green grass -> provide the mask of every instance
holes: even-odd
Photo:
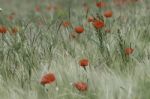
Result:
[[[52,1],[45,0],[45,2],[41,3],[37,0],[14,0],[9,4],[6,2],[10,0],[0,0],[0,6],[3,10],[0,14],[0,25],[4,25],[10,28],[16,26],[20,29],[15,36],[9,33],[3,34],[5,35],[0,34],[0,99],[149,99],[150,97],[150,76],[149,78],[150,70],[150,11],[148,7],[150,3],[149,0],[146,1],[119,7],[112,5],[105,8],[100,11],[92,0],[85,1],[90,5],[90,10],[88,16],[97,14],[102,15],[102,12],[110,8],[113,12],[113,17],[109,19],[103,18],[106,24],[105,28],[101,29],[100,31],[96,31],[90,22],[85,27],[84,25],[85,32],[81,34],[75,39],[70,39],[69,34],[73,32],[76,25],[83,25],[83,23],[87,21],[85,12],[82,5],[84,2],[80,0],[60,0]],[[39,82],[43,74],[48,72],[51,72],[55,74],[56,78],[55,82],[44,87]],[[72,84],[78,81],[83,81],[88,83],[89,89],[84,92],[80,92],[73,87]],[[45,12],[45,6],[49,3],[59,4],[61,7],[55,12]],[[85,71],[79,66],[78,61],[83,58],[87,58],[90,62],[90,64]],[[129,47],[135,48],[133,54],[128,57],[124,55],[124,48]],[[65,20],[70,20],[72,27],[65,28],[60,24]],[[12,21],[8,21],[7,16],[12,12],[16,12],[16,18]],[[42,12],[38,13],[34,12],[35,5],[40,5]],[[38,21],[42,21],[43,25],[39,27],[37,24]],[[111,30],[111,33],[106,33],[104,32],[107,28]]]

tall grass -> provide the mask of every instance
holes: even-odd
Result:
[[[9,32],[5,34],[0,34],[0,99],[150,99],[149,91],[150,92],[149,80],[150,68],[150,32],[149,34],[150,20],[149,0],[120,7],[116,7],[113,3],[107,8],[100,10],[95,6],[95,2],[88,0],[87,2],[91,8],[87,14],[84,10],[81,1],[77,0],[64,0],[63,2],[59,0],[53,1],[49,1],[60,5],[59,10],[46,12],[45,7],[49,2],[48,0],[43,2],[34,0],[29,3],[29,0],[17,0],[11,1],[10,5],[8,6],[7,0],[1,0],[0,4],[3,10],[0,14],[0,25],[4,25],[10,28],[16,26],[20,29],[15,35],[10,34]],[[105,9],[111,9],[113,12],[113,17],[109,19],[103,19],[106,23],[106,27],[98,31],[89,23],[85,26],[82,24],[87,21],[87,16],[100,14],[100,16]],[[49,85],[43,86],[40,84],[40,80],[43,74],[47,73],[52,71],[56,77],[55,83]],[[74,88],[72,84],[77,81],[83,81],[88,83],[89,89],[85,92],[80,92]],[[68,35],[73,32],[76,25],[83,25],[85,31],[74,39],[70,39]],[[79,65],[78,61],[83,58],[89,59],[90,63],[85,72]],[[124,53],[124,49],[131,46],[134,50],[133,55],[127,56]],[[16,12],[16,18],[12,21],[8,21],[7,16],[14,11]],[[67,20],[71,22],[71,27],[65,28],[62,25],[62,21]],[[34,11],[35,5],[40,5],[42,11],[40,13]],[[109,33],[105,33],[105,28],[108,28],[112,31]],[[37,25],[38,21],[42,22],[42,25]],[[73,6],[69,6],[68,2]]]

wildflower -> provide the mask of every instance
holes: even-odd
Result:
[[[81,33],[85,32],[84,31],[84,28],[81,26],[76,26],[75,28],[75,32],[80,34]]]
[[[88,59],[82,59],[79,61],[79,65],[84,68],[89,65],[89,63]]]
[[[108,18],[112,17],[113,13],[111,10],[108,10],[104,12],[104,16],[107,18]]]
[[[88,22],[93,22],[94,21],[94,17],[90,16],[88,18]]]
[[[73,84],[76,89],[80,91],[87,91],[88,89],[88,84],[84,82],[78,82]]]
[[[102,8],[106,6],[106,3],[101,1],[99,2],[97,2],[96,5],[98,8]]]
[[[134,50],[133,48],[125,48],[125,54],[128,55],[132,54]]]
[[[67,27],[71,25],[72,24],[68,21],[64,21],[63,24],[64,27]]]
[[[44,75],[41,80],[40,82],[42,85],[49,84],[53,83],[56,79],[54,74],[53,73],[49,73],[45,75]]]
[[[0,33],[2,33],[2,34],[7,32],[7,28],[4,26],[0,26]]]
[[[105,26],[104,22],[100,20],[97,20],[93,22],[93,26],[97,29],[103,28]]]

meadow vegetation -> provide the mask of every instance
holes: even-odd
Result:
[[[139,1],[133,0],[129,0],[128,2],[116,3],[122,0],[52,0],[0,0],[0,75],[0,99],[150,99],[150,24],[150,1],[148,0]]]

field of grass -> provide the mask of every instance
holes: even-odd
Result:
[[[107,3],[105,7],[100,8],[95,5],[101,1],[91,0],[0,0],[0,99],[150,99],[150,0],[146,0],[134,2],[129,2],[125,4],[117,5],[112,2],[112,0],[102,0]],[[53,74],[55,76],[55,80],[48,84],[42,84],[41,81],[44,76],[49,73]],[[83,90],[76,88],[75,83],[79,82],[83,82],[86,84],[87,88]],[[105,25],[98,29],[95,28],[93,23],[98,20],[101,20]],[[83,33],[78,33],[75,29],[78,25],[84,28]],[[108,18],[104,16],[104,11],[112,11],[112,16]],[[81,66],[81,59],[86,59],[88,62],[87,67]],[[94,18],[92,22],[88,22],[89,17]],[[132,52],[128,53],[127,49],[132,49]]]

